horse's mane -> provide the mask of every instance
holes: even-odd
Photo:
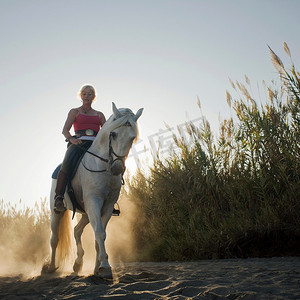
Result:
[[[138,134],[139,132],[137,124],[135,120],[134,121],[135,114],[128,108],[121,108],[119,109],[118,109],[121,115],[120,117],[116,118],[114,114],[112,114],[106,122],[105,122],[98,135],[105,136],[107,135],[114,130],[119,127],[122,126],[128,122],[129,122],[132,127],[136,133],[136,135],[135,142],[138,138]]]

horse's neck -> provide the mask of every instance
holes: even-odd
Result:
[[[99,134],[97,135],[90,148],[90,151],[96,154],[101,155],[108,155],[109,151],[109,141],[108,134],[99,132]]]

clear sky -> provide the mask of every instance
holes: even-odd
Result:
[[[197,96],[201,101],[203,113],[216,130],[218,126],[218,116],[226,117],[229,113],[226,101],[226,89],[230,91],[229,79],[243,81],[246,73],[254,86],[264,80],[268,83],[278,77],[270,61],[267,44],[289,65],[282,48],[284,40],[289,45],[296,67],[300,64],[299,16],[300,1],[294,0],[235,0],[106,0],[0,0],[0,32],[1,36],[0,59],[0,126],[2,133],[0,152],[1,171],[0,198],[15,204],[21,199],[28,206],[49,195],[52,171],[62,161],[66,146],[61,131],[69,109],[81,105],[77,94],[81,86],[86,83],[94,85],[98,93],[94,108],[101,110],[108,118],[111,113],[111,101],[115,102],[118,107],[128,107],[135,111],[144,106],[144,113],[140,119],[141,137],[146,144],[149,136],[165,128],[165,123],[175,126],[200,116],[197,104]]]

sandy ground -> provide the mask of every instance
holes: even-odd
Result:
[[[22,275],[16,276],[0,277],[0,299],[109,299],[300,299],[300,257],[285,257],[287,258],[253,259],[209,260],[192,262],[154,263],[129,263],[114,266],[114,280],[109,282],[93,276],[55,275],[47,275],[24,279]]]

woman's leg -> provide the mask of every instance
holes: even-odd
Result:
[[[60,170],[58,174],[57,182],[55,191],[55,195],[54,200],[55,200],[54,205],[54,209],[55,213],[57,213],[64,212],[66,209],[63,201],[67,183],[68,181],[68,176],[64,171]]]
[[[82,156],[85,152],[91,145],[93,141],[83,141],[80,147],[73,144],[70,145],[67,150],[60,170],[58,174],[57,182],[55,192],[54,212],[59,213],[64,212],[66,209],[63,201],[66,188],[68,181],[72,179],[72,171],[70,166],[75,164]]]

